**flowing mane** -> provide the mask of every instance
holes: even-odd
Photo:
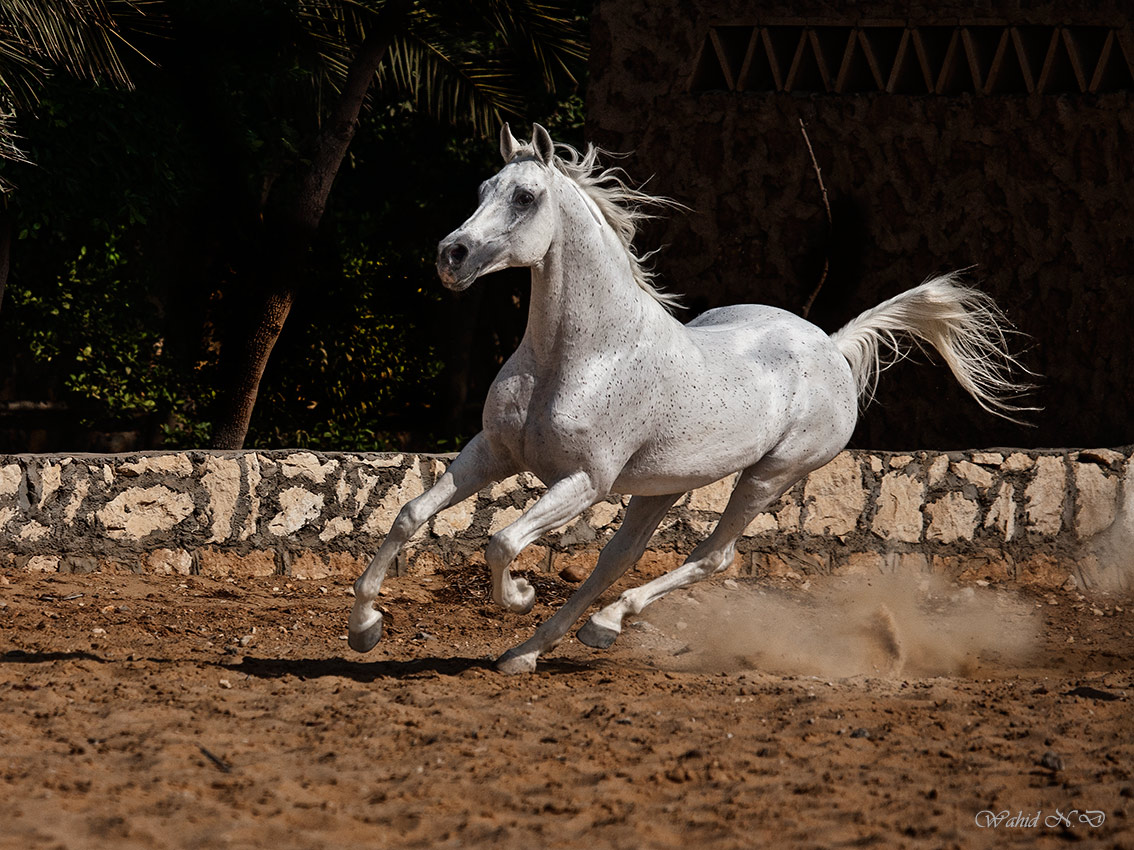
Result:
[[[633,277],[638,286],[671,312],[681,306],[680,296],[666,292],[651,282],[656,275],[646,264],[656,251],[639,254],[632,245],[640,222],[654,217],[642,209],[647,206],[683,208],[681,204],[666,197],[651,195],[629,185],[622,168],[604,168],[598,159],[600,154],[612,155],[588,143],[585,155],[569,144],[556,143],[553,162],[557,170],[575,182],[582,192],[595,203],[607,224],[612,228],[629,259]],[[517,150],[516,156],[534,155],[534,148],[528,143]]]

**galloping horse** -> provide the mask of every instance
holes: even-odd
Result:
[[[803,476],[827,463],[849,442],[861,399],[870,397],[887,355],[902,356],[898,333],[935,349],[967,391],[987,410],[1009,418],[1020,409],[1007,401],[1026,389],[1009,374],[1018,363],[1007,350],[1001,314],[988,296],[959,284],[953,274],[934,278],[867,311],[830,336],[797,315],[766,306],[742,305],[713,309],[684,326],[670,314],[674,299],[656,289],[632,242],[643,205],[659,200],[628,186],[618,170],[602,170],[593,146],[584,154],[559,144],[537,123],[530,144],[518,143],[505,124],[500,136],[503,170],[480,186],[478,209],[439,245],[438,273],[448,289],[463,291],[482,275],[515,265],[532,269],[530,309],[525,336],[490,388],[483,414],[483,426],[431,489],[404,506],[371,564],[357,581],[349,628],[350,647],[364,653],[381,637],[382,615],[373,605],[388,568],[409,538],[434,514],[515,473],[530,470],[548,486],[545,493],[526,513],[492,537],[486,551],[495,602],[516,613],[530,612],[536,593],[525,579],[512,576],[508,567],[523,548],[613,493],[631,495],[621,527],[604,548],[592,573],[568,601],[525,642],[497,659],[496,669],[509,673],[530,672],[598,597],[640,558],[660,520],[683,493],[741,471],[718,525],[678,569],[632,590],[593,615],[576,634],[583,643],[600,649],[612,645],[625,619],[666,594],[724,570],[734,558],[736,541],[747,525]]]

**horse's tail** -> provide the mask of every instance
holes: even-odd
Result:
[[[960,384],[987,411],[1024,425],[1014,414],[1037,409],[1010,404],[1032,387],[1012,379],[1013,369],[1028,372],[1008,350],[1006,335],[1011,328],[1000,309],[988,295],[958,283],[959,275],[954,273],[933,278],[859,315],[830,337],[850,364],[860,397],[868,402],[873,397],[880,372],[905,357],[908,351],[898,334],[908,335],[919,348],[927,343],[940,354]]]

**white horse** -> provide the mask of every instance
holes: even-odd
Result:
[[[988,296],[959,285],[952,275],[934,278],[866,312],[831,336],[796,315],[766,306],[743,305],[714,309],[683,326],[668,311],[674,299],[656,290],[631,244],[643,203],[660,201],[629,187],[615,170],[601,170],[593,146],[583,156],[535,124],[531,144],[520,144],[505,125],[501,133],[502,171],[480,186],[478,210],[439,245],[438,273],[448,289],[462,291],[482,275],[514,265],[531,268],[531,301],[526,334],[488,391],[482,428],[430,490],[403,506],[380,550],[357,582],[348,635],[352,649],[369,651],[381,637],[382,615],[373,605],[388,568],[406,542],[432,515],[519,471],[530,471],[548,485],[545,494],[520,518],[493,536],[486,550],[495,601],[516,614],[531,611],[536,593],[526,580],[511,576],[509,566],[522,549],[612,493],[631,494],[623,524],[604,548],[592,573],[571,598],[525,642],[497,659],[496,668],[506,673],[530,672],[600,595],[640,558],[661,518],[683,493],[740,471],[734,491],[713,532],[674,571],[627,592],[591,617],[576,636],[596,649],[611,646],[625,619],[670,592],[715,574],[733,562],[736,541],[751,520],[806,474],[830,461],[847,443],[855,426],[860,398],[870,396],[886,353],[901,357],[898,332],[936,349],[965,389],[987,410],[1008,417],[1019,409],[1006,401],[1026,389],[1008,374],[1019,363],[1007,352],[1000,312]]]

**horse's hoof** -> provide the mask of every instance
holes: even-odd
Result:
[[[617,630],[597,624],[592,617],[578,630],[576,637],[587,646],[598,649],[606,649],[612,646],[619,634]]]
[[[495,668],[499,673],[512,674],[535,673],[538,653],[519,654],[514,650],[509,650],[500,657],[495,663]]]
[[[361,653],[369,652],[380,641],[382,634],[383,622],[380,615],[374,622],[358,631],[348,631],[348,644],[352,650]]]

